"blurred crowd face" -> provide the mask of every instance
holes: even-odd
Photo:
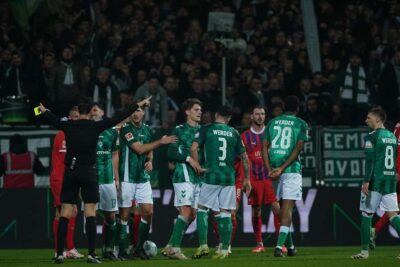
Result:
[[[194,79],[192,83],[192,88],[193,92],[198,93],[196,94],[201,94],[203,91],[203,81],[200,79]]]
[[[361,65],[361,58],[358,56],[357,56],[354,55],[350,57],[350,62],[351,66],[352,66],[356,67]]]
[[[152,79],[149,79],[147,83],[148,83],[148,87],[150,92],[153,93],[155,93],[157,91],[159,84],[159,83],[158,79],[154,78],[150,78]]]
[[[46,55],[44,58],[43,65],[44,63],[44,68],[47,69],[49,69],[53,67],[55,62],[54,57],[53,55]]]
[[[20,55],[18,54],[13,54],[11,60],[11,64],[14,66],[21,66],[22,63],[22,59]]]
[[[69,118],[71,120],[77,120],[79,119],[79,115],[80,115],[77,107],[74,107],[76,108],[70,110],[69,113],[68,119]]]
[[[124,58],[120,56],[116,56],[118,57],[115,57],[113,64],[113,67],[118,70],[121,70],[124,65]]]
[[[272,90],[279,90],[281,89],[280,86],[278,79],[274,78],[275,79],[271,79],[270,82],[269,89]]]
[[[137,73],[136,78],[137,76],[137,81],[139,84],[143,84],[146,81],[147,77],[147,72],[144,70],[139,70]]]
[[[262,90],[262,83],[260,79],[259,79],[253,78],[255,79],[252,79],[251,85],[252,89],[254,92],[258,92]]]
[[[104,112],[99,106],[95,105],[91,108],[90,115],[91,119],[94,120],[99,120],[104,116]]]
[[[73,56],[73,52],[71,48],[64,48],[62,52],[62,58],[65,60],[71,60]]]
[[[109,79],[110,73],[107,71],[98,71],[96,76],[99,82],[103,84],[107,83],[108,79]]]
[[[278,105],[274,107],[272,111],[272,115],[274,118],[279,116],[283,114],[283,108],[282,106],[278,106]]]
[[[300,91],[305,94],[308,94],[311,90],[311,84],[309,80],[307,79],[302,79],[300,82],[299,88],[300,86]]]
[[[7,62],[11,61],[11,54],[10,50],[6,49],[2,51],[2,55],[1,62]]]
[[[120,98],[122,107],[127,107],[133,104],[134,102],[133,95],[131,93],[121,92],[120,94]]]
[[[314,113],[318,111],[318,104],[316,99],[312,98],[307,100],[307,108],[308,112]]]

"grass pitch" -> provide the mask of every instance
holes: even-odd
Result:
[[[283,267],[289,266],[320,267],[337,266],[341,267],[354,266],[361,266],[366,267],[371,266],[375,267],[400,266],[400,260],[395,258],[400,252],[400,248],[396,246],[386,247],[382,246],[371,252],[368,260],[354,260],[349,257],[359,252],[360,247],[299,247],[297,257],[274,258],[272,254],[274,249],[269,247],[265,253],[257,254],[251,253],[251,248],[233,248],[233,253],[230,258],[223,260],[213,260],[211,255],[201,259],[184,261],[170,260],[160,255],[157,256],[148,261],[141,261],[139,260],[119,262],[104,261],[101,266],[139,266],[143,267],[196,266],[202,267],[215,266],[222,267],[226,266],[233,267],[256,267],[265,266],[272,267],[276,266]],[[47,249],[34,249],[30,250],[0,250],[0,267],[29,266],[38,266],[42,267],[49,266],[54,266],[50,260],[53,255],[53,250]],[[88,266],[85,260],[66,260],[63,266]],[[191,256],[194,252],[194,248],[188,248],[183,250],[187,256]],[[84,249],[80,249],[81,253],[86,251]],[[97,252],[100,256],[100,251]]]

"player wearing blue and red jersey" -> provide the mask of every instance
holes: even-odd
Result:
[[[248,204],[252,206],[252,224],[256,239],[256,246],[251,252],[257,253],[264,252],[265,250],[262,239],[262,215],[261,213],[262,205],[271,205],[271,208],[274,215],[274,223],[277,234],[279,231],[279,215],[280,207],[274,192],[272,181],[268,176],[268,171],[264,163],[262,156],[262,143],[265,127],[265,119],[266,115],[265,108],[261,106],[255,106],[252,110],[251,116],[252,126],[241,134],[241,135],[250,163],[250,180],[253,189],[248,200]]]

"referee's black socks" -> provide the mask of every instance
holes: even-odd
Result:
[[[67,233],[67,229],[69,221],[69,219],[64,217],[60,217],[59,222],[57,234],[57,256],[63,255],[64,246]]]
[[[91,216],[86,218],[86,223],[85,228],[88,241],[88,254],[94,256],[95,254],[95,247],[96,229],[96,223],[95,216]]]

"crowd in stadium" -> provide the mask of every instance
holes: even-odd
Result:
[[[34,11],[24,28],[23,20],[12,14],[12,6],[9,1],[1,1],[0,68],[1,96],[27,94],[32,103],[43,102],[59,115],[66,115],[69,108],[83,97],[104,103],[109,117],[115,111],[150,93],[156,96],[150,117],[146,120],[153,126],[171,127],[176,124],[178,107],[186,97],[197,97],[205,103],[204,110],[214,112],[221,102],[221,58],[224,52],[228,54],[227,83],[227,102],[235,111],[233,125],[247,124],[248,108],[255,104],[268,106],[268,116],[273,117],[282,112],[283,98],[292,93],[301,98],[301,117],[312,125],[363,125],[365,112],[360,116],[355,116],[361,105],[382,105],[388,113],[389,120],[394,121],[397,115],[400,74],[400,53],[396,53],[400,38],[399,25],[400,5],[394,1],[349,1],[345,3],[328,0],[315,2],[320,43],[322,71],[312,73],[309,64],[304,33],[300,1],[165,1],[133,1],[115,0],[83,1],[65,0],[53,2],[53,6],[43,6]],[[207,15],[213,11],[233,12],[235,16],[235,25],[230,37],[245,39],[247,47],[243,53],[227,52],[215,41],[215,34],[207,33]],[[346,69],[349,63],[354,68],[362,67],[369,96],[367,102],[346,104],[340,93],[345,86]],[[344,114],[354,114],[355,118]]]

